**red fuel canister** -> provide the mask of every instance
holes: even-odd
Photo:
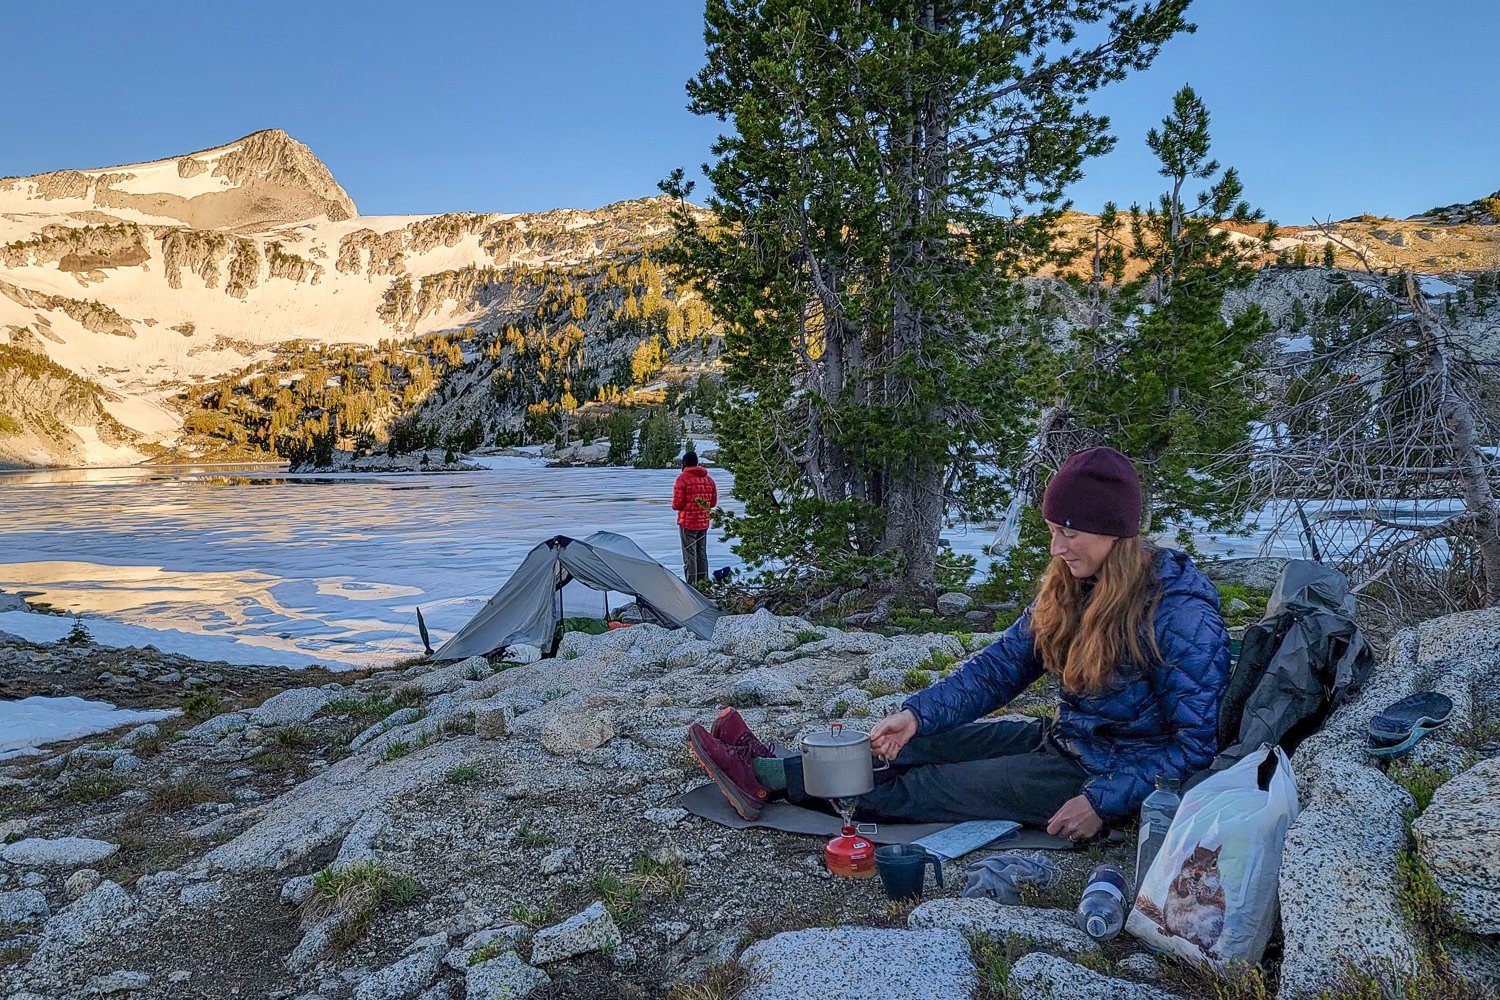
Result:
[[[875,845],[865,837],[859,834],[855,826],[845,824],[840,836],[829,841],[825,849],[825,860],[828,870],[836,875],[853,878],[867,878],[875,874]]]

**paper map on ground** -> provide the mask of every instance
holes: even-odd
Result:
[[[952,860],[978,849],[1011,832],[1020,828],[1020,823],[1004,820],[969,821],[956,824],[936,833],[924,837],[914,842],[945,860]]]

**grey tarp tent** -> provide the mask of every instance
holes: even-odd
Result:
[[[1373,654],[1354,619],[1355,599],[1348,591],[1346,577],[1336,569],[1311,561],[1296,559],[1288,561],[1270,597],[1264,619],[1246,631],[1241,657],[1232,671],[1220,709],[1218,732],[1220,751],[1208,770],[1222,771],[1264,744],[1280,744],[1289,754],[1300,740],[1319,728],[1329,712],[1354,695],[1373,667]]]
[[[458,632],[433,653],[434,660],[455,660],[489,653],[508,645],[524,643],[545,649],[550,646],[561,615],[560,589],[573,579],[595,590],[629,593],[657,615],[706,639],[712,635],[719,611],[704,596],[664,568],[627,537],[602,530],[580,540],[558,535],[536,546],[484,607]]]

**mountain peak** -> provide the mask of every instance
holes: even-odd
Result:
[[[227,144],[156,161],[100,168],[62,170],[0,181],[0,213],[57,214],[88,210],[104,210],[132,222],[172,221],[199,229],[248,230],[323,217],[337,222],[357,215],[356,205],[313,151],[280,129],[260,130]]]

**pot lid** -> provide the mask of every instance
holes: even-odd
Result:
[[[827,730],[818,730],[803,736],[802,742],[805,746],[822,747],[849,747],[870,742],[867,734],[857,730],[845,730],[841,724],[835,724]]]

